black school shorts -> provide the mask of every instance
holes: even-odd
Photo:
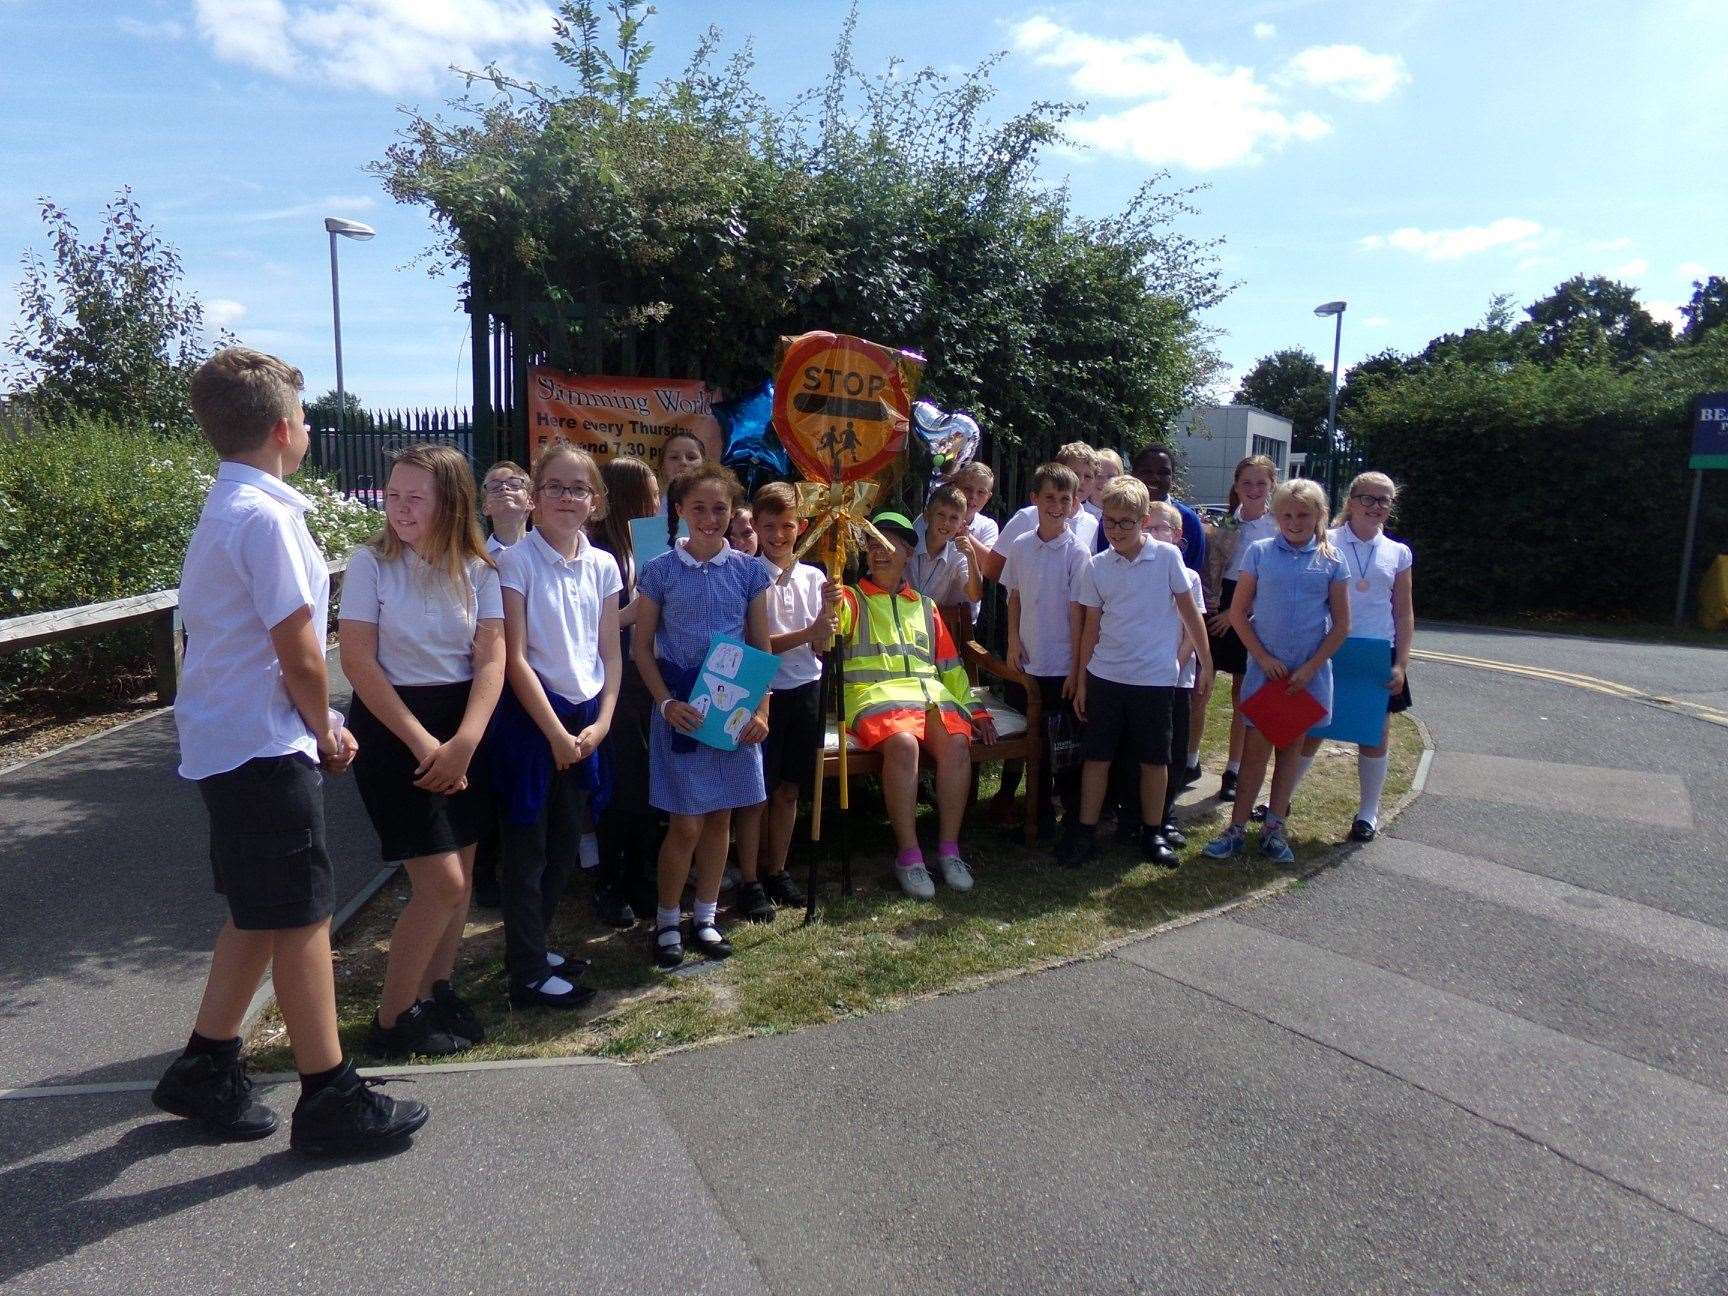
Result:
[[[1102,679],[1087,672],[1085,708],[1087,718],[1081,753],[1084,762],[1113,761],[1124,750],[1140,764],[1167,766],[1170,762],[1173,699],[1178,691],[1172,687],[1128,685]]]
[[[824,719],[820,707],[821,681],[817,681],[787,689],[773,689],[769,701],[769,734],[762,745],[764,785],[770,795],[778,785],[789,783],[797,786],[801,795],[809,795],[813,790],[816,754],[824,740]]]
[[[215,890],[226,899],[235,928],[245,930],[274,930],[308,926],[328,918],[333,911],[334,877],[325,844],[325,822],[321,772],[309,757],[299,753],[253,759],[232,770],[197,781],[210,818],[210,848]]]

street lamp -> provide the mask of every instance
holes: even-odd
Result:
[[[328,216],[324,221],[324,227],[329,236],[336,368],[336,384],[338,397],[336,430],[339,434],[344,430],[345,410],[345,393],[343,371],[340,316],[337,242],[338,236],[359,241],[369,240],[375,236],[375,230],[359,222]]]
[[[1335,493],[1336,421],[1337,392],[1340,354],[1342,317],[1348,305],[1344,300],[1336,300],[1314,307],[1314,315],[1318,317],[1332,316],[1335,320],[1334,356],[1331,376],[1327,430],[1328,494]]]

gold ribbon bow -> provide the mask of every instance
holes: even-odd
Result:
[[[796,550],[794,559],[802,559],[820,537],[832,527],[837,528],[833,560],[830,565],[831,576],[838,573],[852,547],[858,544],[860,534],[886,546],[891,544],[869,521],[869,513],[879,491],[878,483],[871,481],[844,483],[796,482],[798,516],[813,523]]]

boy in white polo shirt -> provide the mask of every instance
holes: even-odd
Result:
[[[1124,746],[1131,750],[1140,764],[1141,843],[1144,856],[1164,867],[1176,867],[1179,861],[1160,831],[1170,753],[1172,707],[1180,673],[1177,653],[1185,629],[1200,663],[1194,693],[1203,705],[1212,678],[1206,629],[1189,588],[1180,550],[1147,534],[1151,501],[1145,486],[1133,478],[1113,478],[1101,499],[1102,523],[1111,548],[1092,557],[1076,576],[1072,597],[1086,609],[1078,656],[1079,679],[1073,708],[1087,726],[1083,744],[1082,800],[1078,825],[1058,846],[1057,861],[1072,868],[1084,864],[1096,851],[1096,830],[1107,788],[1111,763]]]
[[[788,482],[770,482],[759,488],[753,500],[758,556],[771,578],[766,601],[771,649],[780,662],[770,687],[768,734],[762,745],[766,802],[734,812],[733,822],[741,881],[735,897],[736,911],[749,922],[773,921],[777,904],[796,909],[807,902],[786,869],[799,799],[814,792],[816,757],[824,742],[825,721],[820,700],[821,661],[818,655],[830,645],[836,627],[838,590],[817,566],[797,561],[794,556],[800,529],[795,488]]]
[[[1090,557],[1067,524],[1078,483],[1075,472],[1060,462],[1041,465],[1032,477],[1032,491],[1039,518],[1036,529],[1021,535],[1009,545],[1000,582],[1009,593],[1007,627],[1008,662],[1031,676],[1039,689],[1045,718],[1067,712],[1079,680],[1074,665],[1084,615],[1070,597],[1074,578]],[[1061,801],[1064,818],[1072,829],[1077,823],[1080,777],[1077,768],[1053,774],[1047,734],[1042,786],[1036,789],[1040,834],[1055,830],[1052,788]],[[1004,769],[1003,784],[1008,785],[1011,773]]]
[[[197,370],[190,387],[191,410],[222,461],[187,551],[179,597],[188,646],[175,713],[183,777],[196,781],[210,817],[210,850],[216,888],[229,905],[189,1045],[157,1084],[152,1099],[160,1109],[195,1120],[220,1139],[265,1138],[278,1127],[276,1115],[254,1099],[240,1057],[239,1025],[265,973],[270,970],[302,1085],[290,1136],[294,1149],[317,1154],[364,1152],[406,1138],[426,1122],[424,1104],[379,1095],[342,1055],[337,1029],[330,936],[334,876],[325,849],[320,763],[331,774],[345,771],[357,752],[354,740],[329,708],[325,653],[329,584],[326,562],[303,523],[309,501],[282,480],[298,468],[308,448],[300,372],[275,357],[237,346],[220,351]]]

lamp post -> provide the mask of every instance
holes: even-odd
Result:
[[[1336,463],[1336,414],[1342,320],[1347,304],[1343,299],[1322,304],[1313,309],[1316,317],[1332,316],[1335,320],[1334,356],[1331,375],[1327,429],[1327,488],[1329,497],[1335,493]]]
[[[336,430],[339,434],[344,430],[345,414],[345,392],[343,371],[339,295],[339,283],[337,241],[339,236],[360,241],[369,240],[375,236],[375,230],[365,224],[340,218],[326,217],[323,225],[329,235],[337,393],[338,397]]]

